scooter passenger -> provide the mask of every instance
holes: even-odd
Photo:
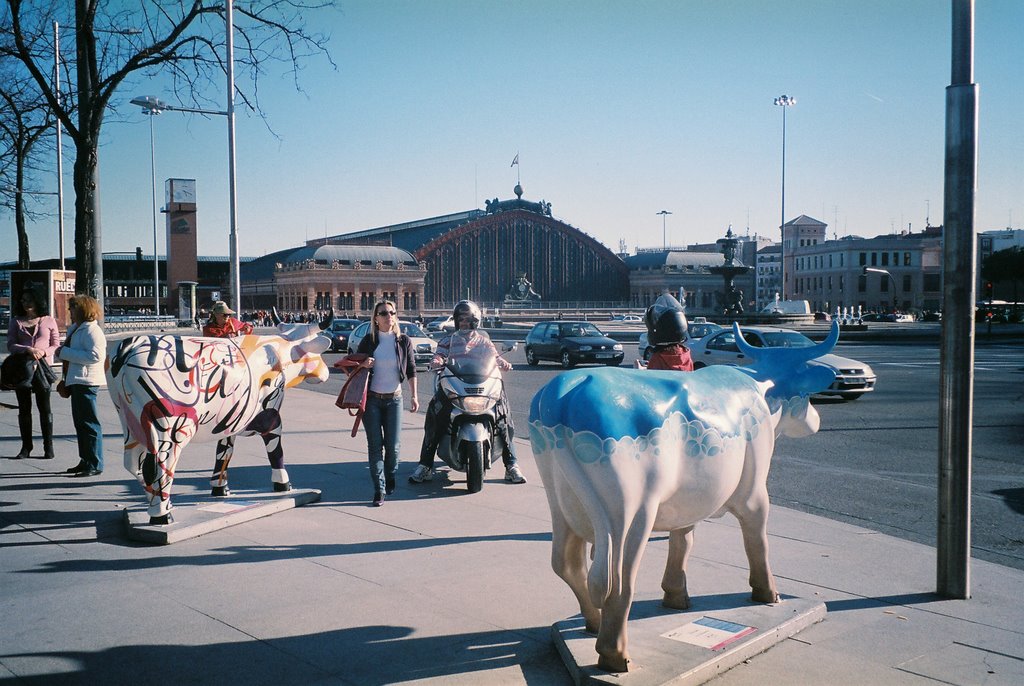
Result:
[[[512,370],[512,365],[500,356],[489,336],[477,330],[480,324],[481,314],[478,306],[471,301],[463,300],[456,305],[452,314],[457,328],[452,334],[440,340],[430,365],[432,371],[444,366],[447,359],[452,356],[481,355],[493,356],[502,371]],[[436,393],[427,407],[424,428],[424,434],[419,463],[415,471],[409,478],[409,483],[420,483],[431,481],[434,475],[433,462],[440,440],[448,434],[452,405],[441,393]],[[512,443],[514,427],[504,390],[495,406],[496,422],[495,431],[501,436],[504,447],[502,457],[505,468],[505,481],[514,484],[523,484],[527,481],[518,466]]]

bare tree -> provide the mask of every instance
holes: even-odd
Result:
[[[101,0],[75,0],[73,25],[75,56],[67,102],[59,102],[48,77],[47,56],[54,54],[48,27],[65,5],[55,0],[5,0],[6,10],[0,17],[0,53],[18,59],[35,81],[51,109],[59,117],[76,151],[74,166],[76,289],[103,301],[102,230],[99,212],[99,136],[106,112],[113,107],[112,96],[131,76],[159,74],[170,78],[177,98],[199,105],[208,104],[226,72],[225,0],[143,0],[108,2]],[[264,117],[258,98],[259,79],[270,62],[285,63],[296,78],[307,57],[330,57],[326,50],[327,36],[307,30],[306,20],[315,11],[333,6],[332,0],[237,0],[235,10],[235,69],[247,76],[236,87],[238,101]]]
[[[0,205],[14,213],[18,250],[18,269],[30,268],[30,244],[25,219],[38,216],[31,206],[32,198],[45,193],[33,189],[31,181],[35,171],[34,163],[46,146],[36,146],[54,125],[52,113],[33,83],[24,78],[25,74],[9,59],[0,59]]]

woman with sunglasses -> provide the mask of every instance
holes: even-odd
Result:
[[[362,421],[366,433],[371,480],[374,486],[373,506],[382,506],[386,496],[394,492],[399,458],[400,434],[403,407],[401,388],[402,382],[408,380],[411,395],[410,408],[412,412],[418,411],[417,387],[415,357],[411,341],[400,329],[395,303],[384,299],[375,305],[369,334],[360,341],[357,352],[369,355],[360,366],[370,369],[370,379]]]

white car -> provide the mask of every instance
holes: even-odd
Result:
[[[421,366],[429,364],[436,349],[437,342],[427,336],[425,332],[414,322],[399,321],[400,331],[410,337],[415,355],[416,364]],[[363,322],[350,333],[348,339],[348,353],[357,351],[360,341],[369,333],[370,322]]]
[[[436,318],[427,323],[425,327],[428,332],[442,332],[446,331],[451,332],[455,330],[455,322],[452,315],[444,315]]]
[[[877,378],[871,367],[865,363],[830,353],[811,360],[809,364],[818,364],[832,369],[836,375],[832,386],[816,395],[829,396],[839,396],[846,400],[854,400],[874,390]],[[729,328],[689,343],[695,370],[709,365],[728,364],[739,366],[748,365],[753,361],[738,349],[733,330]],[[774,327],[740,327],[744,338],[753,347],[781,347],[800,348],[816,345],[812,340],[798,331]]]

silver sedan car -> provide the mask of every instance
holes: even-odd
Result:
[[[836,376],[832,386],[816,395],[827,396],[838,396],[846,400],[854,400],[874,390],[877,378],[871,367],[866,363],[830,353],[811,360],[809,364],[818,364],[832,369]],[[695,369],[717,364],[729,364],[739,366],[751,364],[752,360],[741,352],[736,344],[733,329],[726,329],[689,343]],[[811,339],[798,331],[773,327],[741,327],[743,338],[753,347],[806,347],[816,345]]]

